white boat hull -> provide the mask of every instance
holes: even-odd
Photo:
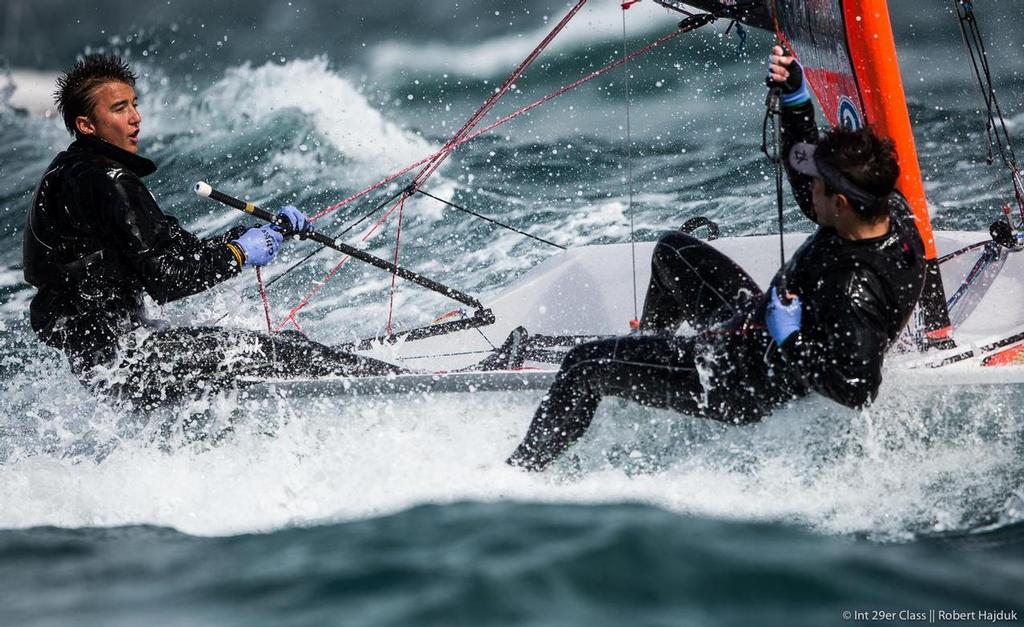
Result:
[[[594,245],[571,249],[551,257],[484,301],[497,317],[493,325],[446,335],[375,348],[369,353],[414,368],[445,371],[469,366],[502,341],[516,326],[523,326],[533,335],[560,336],[617,335],[629,333],[629,322],[640,308],[649,278],[653,242],[636,243],[636,300],[635,304],[631,246],[627,244]],[[971,312],[953,331],[958,347],[984,346],[1024,331],[1024,254],[1004,251],[1007,260],[988,288],[981,291]],[[779,267],[777,235],[720,238],[709,243],[739,263],[760,286],[767,286]],[[947,297],[955,293],[981,253],[980,248],[942,263],[941,269]],[[940,256],[987,239],[989,235],[978,232],[936,232],[936,241]],[[932,363],[939,353],[923,355],[917,352],[890,360],[912,368]],[[802,243],[807,234],[792,234],[785,237],[786,250],[792,252]],[[961,354],[961,349],[947,354]]]

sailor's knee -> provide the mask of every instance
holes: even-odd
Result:
[[[696,246],[701,246],[705,245],[703,241],[697,238],[678,230],[670,230],[661,235],[657,241],[655,247],[655,253],[669,253],[676,255],[683,249]]]
[[[596,367],[607,360],[612,354],[604,341],[599,341],[582,344],[570,349],[563,360],[561,368],[563,372],[573,371],[573,374],[582,374]]]
[[[660,237],[655,246],[652,255],[652,270],[656,275],[661,277],[672,276],[679,280],[681,276],[689,272],[701,255],[700,252],[708,245],[697,239],[679,231],[670,231]]]

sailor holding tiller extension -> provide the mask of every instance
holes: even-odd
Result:
[[[307,227],[306,215],[294,207],[283,207],[276,218],[280,226],[238,227],[216,237],[199,239],[162,211],[141,179],[157,170],[152,161],[137,155],[141,119],[134,89],[135,75],[124,61],[114,55],[89,55],[60,77],[55,101],[74,142],[51,163],[40,184],[26,222],[23,247],[25,280],[40,289],[31,302],[30,323],[42,341],[65,352],[74,373],[89,386],[144,407],[242,376],[263,377],[385,374],[402,371],[399,367],[312,342],[294,332],[272,335],[244,330],[209,327],[172,328],[147,318],[143,303],[143,291],[162,304],[197,293],[240,273],[245,266],[261,266],[273,261],[283,243],[282,229],[302,233]]]
[[[802,212],[819,226],[776,275],[766,293],[734,262],[704,242],[676,230],[666,234],[657,242],[652,261],[652,278],[646,294],[639,334],[583,344],[570,351],[509,464],[541,471],[585,433],[603,396],[615,396],[644,404],[735,424],[756,422],[781,405],[814,391],[848,407],[860,408],[877,396],[884,356],[908,320],[921,293],[925,274],[924,247],[906,202],[895,188],[899,170],[893,143],[867,129],[834,128],[819,139],[811,98],[798,63],[777,45],[769,60],[769,84],[781,88],[782,151],[791,188]],[[684,321],[698,332],[686,337],[674,335]]]

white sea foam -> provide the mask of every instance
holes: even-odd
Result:
[[[1022,427],[1002,395],[975,394],[966,400],[945,392],[910,395],[892,386],[869,414],[857,414],[820,399],[810,399],[750,427],[731,427],[609,401],[599,411],[591,433],[574,449],[583,472],[577,479],[565,474],[565,464],[546,474],[529,474],[506,467],[503,462],[525,430],[540,393],[426,396],[409,398],[274,399],[267,401],[222,401],[212,412],[222,426],[233,416],[244,418],[236,433],[217,446],[199,443],[163,451],[142,437],[121,443],[102,462],[37,455],[0,465],[0,528],[42,525],[68,526],[147,524],[168,525],[191,533],[215,535],[376,516],[428,502],[520,500],[585,503],[638,501],[680,512],[744,519],[789,520],[829,533],[863,532],[888,540],[918,533],[971,527],[981,519],[1016,516],[1007,505],[1021,478],[1013,475]],[[272,436],[255,424],[270,416],[277,427]],[[68,442],[81,435],[80,428],[62,433]],[[95,424],[104,411],[93,408],[88,417]],[[619,461],[609,464],[609,455],[617,451]]]
[[[49,116],[54,115],[53,93],[56,81],[56,73],[25,69],[13,69],[10,75],[12,90],[7,104],[14,107],[24,109],[34,115]]]

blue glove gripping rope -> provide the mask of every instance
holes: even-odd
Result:
[[[773,286],[770,292],[770,298],[766,308],[765,319],[769,332],[776,344],[781,345],[794,333],[800,330],[802,310],[799,298],[794,296],[788,304],[783,304],[779,298],[775,287]]]
[[[301,234],[312,227],[308,220],[307,215],[294,206],[288,205],[279,209],[277,215],[286,219],[294,232]]]

